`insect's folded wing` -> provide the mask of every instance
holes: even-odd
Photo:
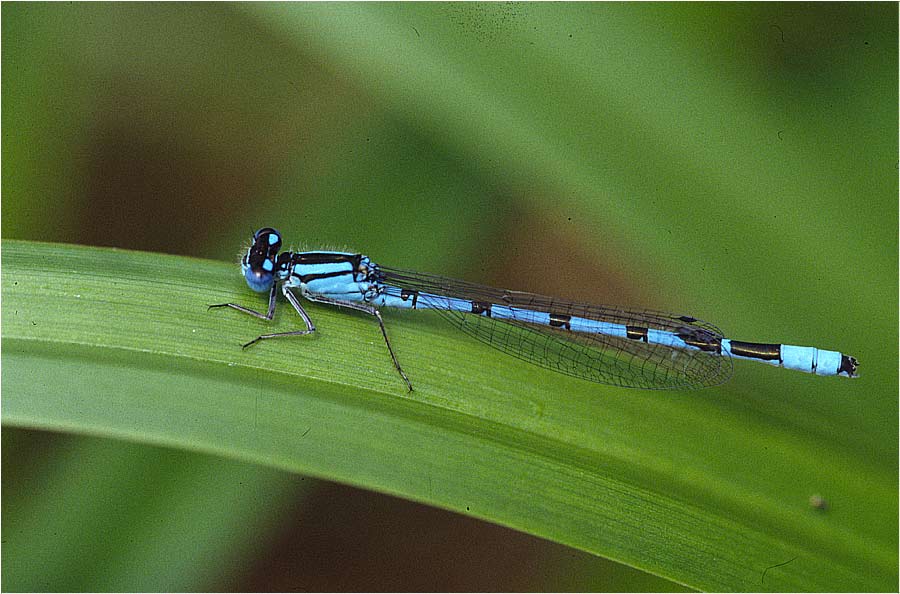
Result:
[[[556,298],[518,291],[505,291],[454,279],[386,268],[384,275],[384,283],[419,292],[418,299],[422,306],[435,309],[452,324],[473,337],[513,356],[560,373],[610,385],[656,389],[693,388],[719,384],[728,379],[732,370],[731,360],[717,349],[722,334],[712,325],[686,316],[576,303]],[[644,330],[672,333],[700,346],[695,348],[682,348],[639,338]],[[496,317],[464,311],[449,310],[442,306],[448,298],[468,300],[476,304],[475,311],[486,311],[488,303],[497,313],[501,307],[507,317]],[[578,318],[606,325],[612,332],[569,330],[564,320]],[[620,336],[626,327],[633,329],[637,338]],[[551,315],[558,323],[550,326],[543,314]]]

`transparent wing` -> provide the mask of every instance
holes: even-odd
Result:
[[[732,370],[731,357],[721,354],[720,343],[723,336],[716,326],[693,318],[661,312],[584,304],[520,291],[506,291],[458,280],[397,269],[380,267],[380,276],[389,294],[405,291],[419,291],[419,302],[436,310],[453,325],[470,335],[510,355],[557,372],[604,384],[651,389],[694,388],[720,384],[730,377]],[[578,317],[590,320],[676,334],[697,348],[680,348],[600,333],[573,332],[565,329],[528,321],[535,310],[553,315]],[[450,297],[505,306],[521,313],[520,319],[502,319],[442,308],[429,294],[441,297]]]

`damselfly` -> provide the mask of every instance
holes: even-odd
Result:
[[[410,390],[412,386],[389,341],[379,308],[385,307],[434,310],[464,332],[510,355],[561,373],[605,384],[653,389],[693,388],[716,385],[727,380],[732,372],[732,358],[748,359],[819,375],[855,377],[858,361],[852,356],[812,347],[746,342],[728,339],[714,326],[690,316],[579,303],[519,291],[501,290],[454,279],[380,266],[361,254],[325,251],[307,252],[281,251],[282,237],[274,228],[257,230],[241,263],[242,274],[253,291],[270,293],[266,314],[229,302],[208,307],[228,307],[269,321],[273,318],[279,289],[304,322],[305,330],[261,335],[242,346],[246,348],[264,339],[311,334],[316,328],[298,298],[364,312],[376,318],[394,365]]]

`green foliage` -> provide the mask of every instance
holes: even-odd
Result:
[[[516,3],[212,4],[2,4],[3,15],[3,589],[228,590],[239,567],[258,557],[266,535],[294,494],[286,470],[359,485],[505,524],[702,589],[892,590],[897,587],[897,11],[891,4],[520,4]],[[406,395],[370,319],[311,305],[318,336],[240,350],[239,345],[265,329],[294,329],[297,323],[287,309],[271,325],[228,311],[205,312],[205,304],[232,300],[263,307],[235,273],[233,256],[255,227],[276,225],[295,246],[356,248],[387,264],[594,302],[680,311],[715,322],[737,339],[816,345],[852,353],[862,361],[860,380],[825,379],[739,362],[733,382],[711,390],[651,394],[591,385],[528,366],[457,334],[430,315],[388,314],[388,329],[417,391]],[[546,570],[546,588],[656,590],[676,585],[622,570],[612,579],[579,562]],[[85,440],[19,439],[10,427],[40,428],[176,447],[181,453]],[[27,239],[150,250],[153,255],[9,241]],[[94,553],[78,547],[78,534],[109,534],[119,532]],[[222,582],[187,561],[203,550]],[[214,258],[222,264],[162,256],[159,252]],[[826,510],[809,505],[812,496],[825,498]],[[82,506],[101,492],[106,505]]]
[[[317,337],[262,344],[243,352],[238,344],[262,330],[262,322],[225,310],[206,311],[206,304],[230,301],[254,303],[260,296],[223,288],[221,281],[234,273],[224,264],[135,252],[22,242],[3,242],[3,418],[6,423],[116,437],[220,455],[370,488],[480,517],[611,558],[705,589],[881,589],[895,571],[890,532],[877,522],[879,503],[897,494],[866,457],[771,423],[764,397],[755,402],[739,389],[662,393],[612,389],[544,372],[455,334],[427,316],[391,315],[387,320],[397,350],[417,389],[408,394],[392,367],[371,319],[311,305],[321,332]],[[863,383],[804,377],[829,389],[863,390]],[[277,332],[296,325],[284,308],[270,329]],[[809,506],[809,497],[819,494],[834,506],[826,512]],[[768,571],[763,583],[762,571],[791,558],[793,562]]]

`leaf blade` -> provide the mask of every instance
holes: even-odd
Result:
[[[204,311],[208,303],[252,298],[232,269],[223,264],[138,252],[8,241],[3,243],[3,423],[104,435],[213,453],[353,484],[469,514],[599,554],[691,586],[709,589],[880,589],[896,575],[889,541],[874,545],[862,534],[764,491],[754,482],[701,459],[704,447],[693,427],[717,425],[727,458],[744,455],[759,464],[763,444],[789,449],[794,474],[823,474],[854,494],[853,457],[835,459],[835,468],[819,470],[810,441],[712,403],[714,392],[683,397],[610,390],[538,370],[452,333],[429,320],[400,315],[390,317],[389,330],[418,390],[407,395],[384,350],[377,329],[364,317],[312,307],[323,337],[241,352],[239,339],[259,331],[263,324],[244,316]],[[889,499],[890,482],[861,466],[870,500]],[[664,430],[673,435],[669,454],[659,441],[634,439],[635,429],[649,436]],[[275,332],[297,323],[283,310],[271,327]],[[764,584],[759,582],[764,569],[794,557],[798,560],[767,571]]]

